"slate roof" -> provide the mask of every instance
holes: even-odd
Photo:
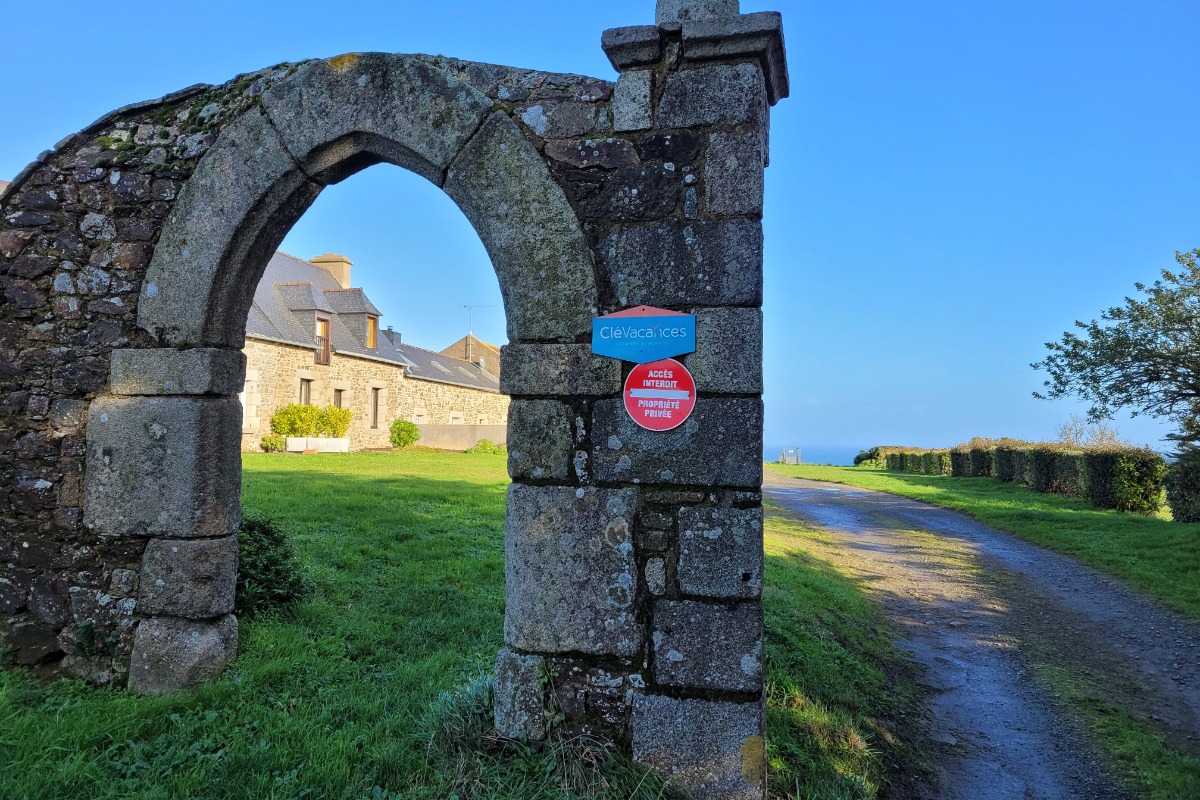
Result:
[[[389,330],[379,330],[376,348],[372,349],[341,318],[341,314],[366,314],[382,316],[361,288],[342,289],[331,273],[306,261],[278,251],[271,259],[257,287],[247,321],[246,337],[314,348],[313,322],[315,310],[327,312],[331,318],[330,333],[333,352],[395,364],[403,367],[408,377],[496,392],[500,391],[497,377],[469,362],[404,343],[399,334]]]

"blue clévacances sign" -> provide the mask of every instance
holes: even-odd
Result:
[[[640,306],[593,319],[592,340],[592,353],[641,364],[694,352],[696,347],[696,323],[693,315],[646,306]]]

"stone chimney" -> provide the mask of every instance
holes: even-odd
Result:
[[[310,263],[323,269],[331,274],[337,281],[341,289],[351,289],[351,270],[352,262],[344,255],[326,253],[312,258]]]

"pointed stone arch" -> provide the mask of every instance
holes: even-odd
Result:
[[[137,323],[167,347],[240,347],[249,303],[263,266],[289,229],[323,189],[374,163],[387,162],[412,170],[446,191],[477,229],[496,270],[508,315],[510,340],[573,342],[585,335],[598,304],[591,251],[562,188],[552,180],[544,160],[507,114],[494,110],[492,99],[420,57],[370,52],[308,62],[261,92],[260,101],[227,123],[186,184],[165,223],[144,283]]]

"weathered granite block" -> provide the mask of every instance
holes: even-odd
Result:
[[[507,503],[505,640],[519,650],[546,653],[579,652],[628,656],[639,653],[644,633],[635,616],[636,570],[630,523],[637,511],[635,490],[534,486],[511,484]]]
[[[43,623],[31,621],[22,621],[0,632],[0,644],[13,650],[15,664],[23,666],[32,666],[37,664],[59,652],[60,648],[54,628]]]
[[[657,220],[666,218],[674,212],[677,206],[681,185],[681,176],[674,167],[668,168],[664,165],[643,165],[620,168],[609,177],[602,190],[584,204],[582,215],[588,219],[602,219],[613,221]]]
[[[679,575],[680,589],[684,594],[718,598],[757,598],[761,596],[763,583],[763,517],[761,508],[740,509],[694,506],[679,509]]]
[[[636,165],[639,161],[636,151],[632,143],[623,139],[605,138],[603,139],[587,139],[559,140],[548,142],[545,148],[545,154],[555,160],[578,168],[599,167],[606,169],[616,169],[622,167]]]
[[[765,791],[764,770],[764,719],[762,703],[745,704],[644,695],[635,695],[632,715],[633,755],[635,761],[671,777],[695,800],[762,800]]]
[[[184,350],[162,348],[137,350],[123,349],[113,350],[111,359],[110,390],[115,395],[237,395],[242,389],[245,371],[245,356],[241,351],[209,348],[199,348]]]
[[[563,483],[569,476],[574,443],[572,430],[574,415],[570,407],[558,401],[513,399],[508,409],[508,471],[513,480],[530,479],[553,479]]]
[[[689,600],[680,601],[660,600],[654,606],[652,637],[655,657],[655,679],[659,684],[700,689],[752,692],[762,691],[763,620],[761,603],[743,603],[732,608]]]
[[[521,105],[514,109],[518,118],[539,136],[548,139],[559,139],[580,136],[594,132],[597,127],[596,110],[594,104],[575,101],[551,100],[544,99]]]
[[[666,590],[666,574],[664,561],[660,558],[652,558],[647,561],[644,572],[647,584],[647,587],[651,594],[658,596],[664,594]]]
[[[363,150],[413,171],[440,185],[445,169],[491,110],[492,102],[480,92],[426,62],[411,56],[379,53],[353,53],[306,63],[293,75],[277,83],[262,95],[263,109],[279,131],[284,142],[308,172],[324,182],[335,183],[363,167],[358,154]],[[429,126],[430,118],[439,120],[439,125]]]
[[[55,399],[51,404],[49,419],[50,426],[56,433],[65,435],[78,433],[86,417],[88,403],[84,400],[68,399]]]
[[[241,465],[239,454],[242,412],[237,398],[192,398],[188,397],[120,398],[101,397],[93,401],[89,411],[84,497],[84,523],[103,534],[184,537],[214,537],[232,534],[240,524],[240,493]]]
[[[687,128],[704,125],[765,125],[767,117],[767,99],[765,83],[761,68],[757,64],[720,64],[695,67],[678,71],[668,76],[658,110],[657,122],[660,128]]]
[[[129,688],[140,694],[159,694],[192,687],[218,676],[236,655],[238,640],[237,620],[232,614],[213,622],[200,622],[166,617],[145,619],[139,625],[135,635],[129,673]]]
[[[496,730],[503,736],[514,739],[524,737],[530,740],[536,740],[544,737],[546,730],[544,687],[545,659],[539,656],[529,656],[516,653],[507,648],[502,648],[497,655],[495,666],[494,710]]]
[[[739,15],[739,0],[657,0],[656,9],[656,25],[666,30],[679,30],[683,22],[717,19]]]
[[[503,345],[501,353],[500,392],[515,396],[611,396],[620,392],[622,387],[621,362],[615,359],[593,355],[589,344],[514,344]]]
[[[562,188],[554,182],[543,157],[530,145],[511,118],[501,112],[494,113],[465,147],[449,168],[443,189],[454,199],[480,235],[496,270],[508,318],[509,340],[572,341],[589,330],[591,317],[595,314],[595,285],[591,254],[579,224]]]
[[[653,73],[648,70],[637,70],[622,73],[618,79],[612,103],[615,131],[632,131],[649,129],[652,125],[651,108]]]
[[[597,480],[654,484],[734,486],[758,487],[762,479],[762,456],[760,450],[762,431],[762,405],[759,399],[729,398],[700,398],[691,417],[682,425],[667,432],[654,432],[640,428],[625,411],[622,399],[597,401],[593,415],[593,469]]]
[[[214,345],[241,348],[244,341],[246,307],[238,306],[242,319],[220,318],[218,312],[234,313],[234,308],[207,309],[199,299],[207,298],[223,264],[245,256],[244,247],[260,236],[273,220],[258,217],[259,209],[295,208],[297,217],[316,198],[322,187],[311,181],[301,172],[265,115],[251,110],[226,127],[179,194],[156,246],[138,304],[138,325],[169,345]],[[252,295],[253,281],[229,288]]]
[[[618,228],[601,242],[599,247],[609,279],[621,306],[651,305],[671,308],[690,305],[709,306],[760,306],[762,302],[762,228],[758,221],[736,220],[638,225]]]
[[[763,347],[762,314],[758,308],[715,307],[696,309],[697,350],[681,359],[691,373],[700,392],[751,394],[760,394],[762,390],[762,369]]]
[[[203,620],[233,612],[237,577],[238,549],[236,538],[231,536],[217,539],[189,540],[154,539],[147,546],[142,560],[138,611],[147,615],[165,615]]]
[[[765,158],[763,137],[757,132],[747,134],[719,131],[710,135],[704,170],[706,207],[709,214],[721,216],[743,215],[761,218],[763,211],[763,201]]]
[[[682,26],[682,58],[687,62],[710,60],[733,60],[756,57],[764,68],[769,101],[773,104],[789,95],[790,89],[786,60],[781,15],[777,12],[758,12],[705,20],[685,21]]]
[[[609,58],[611,64],[619,72],[630,67],[652,64],[658,61],[662,55],[661,34],[657,26],[629,26],[604,30],[601,36],[601,46]]]

